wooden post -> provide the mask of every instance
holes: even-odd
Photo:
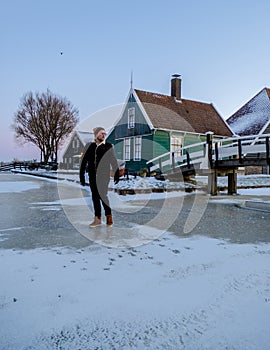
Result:
[[[239,162],[242,163],[243,162],[242,151],[242,144],[240,138],[238,141],[238,150]]]
[[[210,193],[212,195],[217,195],[217,172],[215,168],[214,167],[212,156],[213,146],[213,132],[210,132],[210,131],[206,133],[206,141],[208,148],[208,165],[210,169],[209,168],[208,181],[208,193]]]
[[[270,156],[269,141],[269,137],[267,136],[265,141],[266,143],[266,160],[268,165],[270,165]]]
[[[217,162],[219,159],[219,153],[218,144],[216,141],[215,146],[215,161]]]
[[[213,166],[212,154],[213,146],[213,132],[207,132],[206,135],[206,140],[208,147],[208,155],[209,167],[212,168]]]
[[[211,169],[208,175],[208,193],[212,195],[217,195],[217,173],[216,169]]]
[[[186,151],[187,161],[188,169],[190,169],[190,155],[188,151]]]
[[[159,167],[162,174],[162,165],[161,158],[159,158]]]
[[[237,174],[236,169],[233,169],[231,173],[230,171],[228,174],[228,195],[233,195],[237,193]]]
[[[176,153],[172,152],[172,168],[175,169],[175,154]]]

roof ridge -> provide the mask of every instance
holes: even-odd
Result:
[[[172,96],[160,93],[148,91],[147,90],[135,89],[134,89],[135,91],[139,91],[145,93],[155,95],[159,95],[165,97],[167,97],[171,98]]]
[[[178,102],[183,102],[187,101],[189,102],[201,104],[208,105],[213,105],[213,103],[209,102],[198,101],[196,100],[191,99],[181,98],[181,100],[176,100],[174,96],[164,94],[160,93],[153,92],[144,90],[136,89],[134,89],[135,92],[139,91],[140,92],[148,94],[154,96],[159,96],[173,100],[177,103]]]

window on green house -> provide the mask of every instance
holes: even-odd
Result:
[[[182,154],[182,152],[181,147],[183,146],[183,142],[182,137],[175,136],[171,136],[171,152],[174,152],[174,156],[176,157],[180,157]]]
[[[142,144],[142,140],[141,136],[137,136],[139,137],[135,137],[134,142],[134,160],[138,160],[137,161],[141,160],[141,152]]]
[[[132,107],[128,109],[128,128],[130,129],[135,127],[135,107]]]
[[[130,148],[131,144],[131,140],[130,138],[126,138],[125,140],[124,138],[124,160],[129,161],[131,157],[130,158],[131,146]]]

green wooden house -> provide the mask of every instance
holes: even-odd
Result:
[[[180,148],[188,145],[205,141],[206,137],[206,133],[210,131],[214,133],[215,137],[228,137],[232,135],[232,132],[227,124],[219,114],[212,104],[183,99],[181,96],[181,81],[180,76],[174,75],[171,81],[171,95],[166,95],[134,89],[131,87],[125,104],[119,118],[115,123],[108,135],[107,140],[115,145],[114,146],[117,158],[125,161],[127,169],[137,172],[147,168],[147,161],[169,151],[181,152]]]

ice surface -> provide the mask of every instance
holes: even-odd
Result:
[[[18,181],[7,181],[3,182],[0,182],[0,193],[17,192],[21,192],[29,190],[38,188],[40,187],[36,182],[28,181],[23,181],[23,183],[21,183]]]

